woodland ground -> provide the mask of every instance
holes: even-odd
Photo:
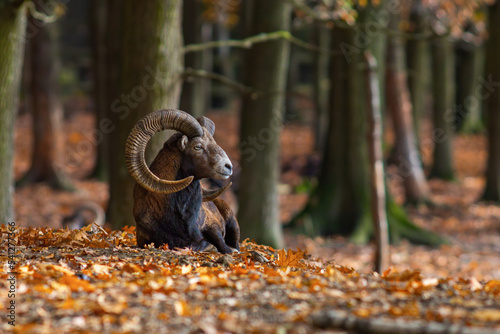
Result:
[[[435,249],[403,242],[391,247],[392,271],[380,276],[371,274],[373,245],[354,245],[342,237],[310,238],[286,233],[287,247],[297,251],[283,252],[246,242],[240,255],[226,256],[211,252],[196,254],[186,251],[139,250],[134,247],[133,228],[119,232],[90,229],[72,232],[42,228],[58,228],[63,216],[69,214],[78,203],[90,199],[106,207],[107,187],[102,183],[84,178],[92,168],[94,146],[81,144],[85,138],[91,137],[92,116],[84,113],[73,115],[65,124],[68,153],[77,152],[75,165],[68,164],[65,169],[73,178],[78,191],[74,193],[54,191],[42,184],[16,190],[16,223],[18,227],[33,226],[37,229],[20,229],[19,242],[22,255],[19,294],[18,324],[20,332],[51,332],[55,327],[70,331],[135,332],[147,328],[163,332],[208,333],[231,332],[281,332],[306,333],[319,330],[320,325],[347,329],[357,325],[356,321],[332,324],[336,318],[346,320],[345,310],[357,319],[400,318],[407,324],[422,320],[434,325],[474,326],[483,329],[500,328],[500,207],[477,201],[484,186],[485,140],[484,136],[458,136],[454,142],[457,178],[455,182],[431,181],[433,207],[408,208],[409,215],[417,224],[445,236],[451,243]],[[313,135],[307,126],[287,124],[282,135],[281,218],[285,222],[304,205],[308,195],[296,192],[317,164],[312,157]],[[30,167],[31,118],[22,115],[17,121],[15,171],[17,178]],[[225,114],[215,113],[209,115],[216,123],[216,141],[237,161],[237,117]],[[390,189],[398,201],[402,201],[400,181],[394,176],[390,182]],[[424,163],[428,166],[432,147],[423,144]],[[321,314],[326,310],[339,310],[334,315]],[[0,302],[3,310],[7,302],[3,293]],[[12,330],[2,322],[0,329]],[[392,166],[388,173],[395,174]]]

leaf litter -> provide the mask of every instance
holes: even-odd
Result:
[[[151,330],[168,333],[307,333],[329,328],[333,330],[365,330],[375,332],[412,332],[412,327],[425,330],[455,328],[463,332],[492,333],[500,331],[500,280],[481,281],[456,277],[424,278],[419,270],[387,271],[381,274],[363,274],[351,268],[313,258],[300,249],[277,250],[246,240],[242,242],[240,254],[223,255],[215,251],[195,252],[189,249],[136,248],[134,226],[115,231],[90,225],[79,230],[43,228],[17,228],[18,243],[16,247],[16,326],[12,327],[3,321],[0,328],[2,332],[33,333],[74,332],[133,333]],[[9,268],[5,264],[0,271],[2,291],[7,291]],[[7,227],[2,225],[2,260],[6,263]],[[9,302],[6,292],[0,295],[0,307],[5,310]]]

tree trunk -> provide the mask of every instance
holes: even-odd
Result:
[[[351,235],[356,230],[364,232],[357,234],[357,238],[367,238],[366,228],[373,232],[370,217],[370,204],[368,194],[365,190],[369,188],[368,177],[368,156],[365,133],[366,129],[366,122],[359,120],[367,120],[364,114],[363,101],[359,97],[364,95],[364,88],[359,65],[363,50],[359,49],[355,52],[345,55],[340,53],[332,57],[330,71],[330,99],[329,122],[325,148],[317,188],[311,197],[302,217],[305,230],[308,234],[320,234],[324,235],[337,234]],[[343,46],[356,46],[355,38],[356,34],[349,29],[337,27],[332,30],[331,43],[334,52],[342,50]]]
[[[418,145],[418,137],[420,126],[420,120],[425,117],[426,103],[428,95],[427,79],[429,75],[428,62],[429,43],[427,39],[423,38],[411,38],[407,40],[407,51],[406,55],[408,60],[408,78],[415,132]],[[428,30],[425,22],[427,13],[421,0],[414,0],[410,12],[410,23],[412,28],[411,32],[417,34],[425,34]]]
[[[208,80],[196,78],[192,79],[188,78],[183,82],[180,104],[180,108],[185,111],[196,117],[202,116],[210,107],[209,84]],[[202,17],[203,5],[200,0],[185,0],[183,7],[183,36],[185,45],[202,43],[204,41],[203,34],[203,21]],[[185,62],[185,67],[197,70],[202,69],[207,70],[203,60],[211,56],[212,49],[202,51],[187,53],[184,58]]]
[[[463,41],[457,45],[457,69],[456,73],[457,77],[457,88],[455,114],[455,128],[464,133],[480,133],[484,128],[481,117],[482,111],[482,102],[476,91],[477,87],[481,85],[479,78],[484,71],[484,46]]]
[[[282,93],[285,89],[290,47],[288,41],[276,40],[257,44],[248,52],[245,71],[245,85],[253,87],[255,91],[244,99],[241,121],[241,167],[238,218],[243,239],[249,237],[257,242],[277,247],[283,247],[282,227],[280,222],[277,186],[279,178],[279,152],[280,136],[283,120],[284,97]],[[291,17],[291,6],[281,1],[254,0],[253,13],[251,20],[249,35],[284,30],[289,30]]]
[[[5,7],[0,12],[0,48],[2,55],[0,58],[0,176],[0,224],[11,222],[14,218],[13,202],[14,188],[13,162],[14,150],[14,136],[15,118],[18,106],[21,77],[21,72],[25,41],[26,21],[26,14],[24,6],[4,5]]]
[[[287,75],[286,77],[287,81],[286,85],[285,108],[285,114],[286,118],[291,119],[297,118],[298,115],[297,100],[296,96],[291,92],[294,92],[297,85],[299,81],[299,56],[300,48],[297,46],[292,44],[290,47]]]
[[[422,166],[416,138],[412,109],[408,87],[408,82],[406,73],[405,52],[402,39],[398,36],[389,36],[387,51],[387,81],[386,86],[387,106],[392,119],[396,137],[396,152],[395,162],[398,167],[398,173],[402,177],[405,190],[406,200],[409,203],[416,204],[428,201],[429,197],[429,190]],[[393,29],[397,29],[400,21],[400,17],[396,15],[392,15],[390,26]]]
[[[214,72],[234,81],[235,75],[231,61],[231,54],[230,56],[231,49],[227,46],[222,46],[214,49],[213,62],[213,70]],[[213,100],[212,107],[218,109],[227,109],[234,95],[234,91],[228,87],[216,81],[211,84],[213,88],[212,93]],[[216,23],[213,24],[214,39],[220,41],[226,41],[230,39],[229,27],[226,26],[224,18],[219,18]],[[224,13],[222,17],[226,16],[229,13]]]
[[[368,51],[364,54],[367,66],[365,78],[369,124],[368,136],[370,165],[371,210],[374,224],[376,249],[375,254],[375,271],[382,273],[390,266],[389,240],[389,234],[386,207],[385,181],[382,142],[383,133],[382,118],[382,114],[380,106],[380,94],[379,89],[380,85],[376,71],[377,64],[375,58]]]
[[[107,62],[108,70],[108,104],[111,108],[109,129],[112,132],[109,137],[109,171],[110,197],[108,208],[108,218],[115,229],[135,223],[132,215],[134,182],[127,170],[125,162],[125,144],[130,130],[139,119],[153,111],[164,108],[177,108],[180,94],[180,77],[183,72],[181,26],[181,0],[153,0],[145,2],[138,2],[134,0],[109,0],[108,22],[109,26],[108,44],[109,50]],[[166,132],[154,136],[148,145],[147,160],[151,160],[157,153],[166,139]]]
[[[500,2],[498,2],[490,8],[489,18],[490,26],[489,30],[490,36],[487,46],[486,71],[487,75],[483,88],[484,98],[486,98],[486,105],[488,116],[488,159],[486,177],[486,186],[483,199],[498,202],[500,202],[500,86],[500,62],[498,61],[500,58]]]
[[[364,51],[369,48],[379,64],[383,64],[385,45],[383,35],[374,31],[370,32],[372,38],[366,38],[366,33],[361,29],[352,30],[335,27],[331,33],[332,51],[337,54],[332,56],[330,66],[330,87],[329,118],[326,142],[317,188],[311,196],[308,204],[300,217],[307,234],[334,234],[351,235],[352,239],[358,242],[366,242],[373,233],[370,205],[370,194],[365,190],[370,188],[368,152],[366,133],[368,124],[365,109],[365,84],[362,68]],[[368,13],[379,8],[370,7],[360,12],[359,23],[363,24],[370,20]],[[382,67],[378,67],[377,72],[380,82],[384,82]],[[383,86],[378,97],[383,105]],[[371,26],[379,27],[379,23]]]
[[[326,145],[317,187],[311,196],[305,209],[291,222],[291,226],[298,228],[302,222],[302,232],[315,235],[319,233],[324,235],[335,234],[350,235],[353,242],[366,243],[373,234],[373,224],[370,203],[369,165],[366,134],[368,117],[365,112],[366,106],[364,98],[366,95],[364,78],[361,65],[363,52],[368,49],[376,57],[378,65],[383,63],[385,45],[383,35],[372,30],[370,34],[379,38],[370,38],[368,43],[363,43],[364,32],[360,29],[353,30],[337,27],[332,30],[331,45],[335,47],[333,51],[339,54],[332,56],[330,71],[330,115]],[[411,241],[435,245],[441,243],[442,239],[433,234],[420,229],[410,222],[400,207],[396,205],[388,196],[386,204],[391,241],[404,237]],[[384,67],[377,70],[380,87],[379,97],[382,103],[384,92]],[[381,9],[381,6],[372,8],[368,6],[360,15],[359,24],[366,23],[368,13],[372,13],[371,9]]]
[[[30,26],[37,29],[29,41],[30,63],[31,78],[30,89],[31,106],[33,117],[34,135],[33,150],[31,166],[27,173],[18,181],[18,185],[40,182],[47,182],[55,189],[73,190],[74,188],[69,181],[62,168],[65,164],[64,143],[62,128],[63,107],[60,96],[58,80],[59,79],[60,63],[58,48],[58,32],[57,23],[46,23],[30,17]],[[37,10],[48,15],[52,14],[45,1],[36,1]]]
[[[92,42],[92,59],[93,89],[92,93],[94,102],[96,122],[95,123],[95,137],[97,148],[97,152],[95,165],[91,176],[103,181],[107,180],[108,149],[107,148],[108,142],[106,138],[108,134],[104,125],[108,119],[108,113],[109,105],[107,105],[107,86],[106,69],[107,65],[106,60],[107,46],[106,42],[107,24],[107,2],[102,0],[92,0],[90,19]]]
[[[453,107],[455,100],[455,93],[454,56],[453,45],[449,36],[436,36],[432,43],[431,51],[432,53],[432,68],[434,76],[433,81],[433,98],[434,102],[433,115],[434,126],[433,135],[434,146],[433,159],[433,164],[430,176],[445,180],[453,180],[454,176],[452,151],[454,119]]]
[[[328,75],[329,61],[330,57],[323,52],[319,52],[315,55],[314,68],[314,99],[316,112],[315,117],[315,149],[320,152],[323,151],[327,128],[328,120],[328,103],[329,81]],[[314,37],[316,45],[322,49],[328,50],[330,46],[329,40],[330,38],[330,30],[322,24],[318,23],[314,25]]]

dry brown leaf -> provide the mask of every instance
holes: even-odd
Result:
[[[96,289],[95,288],[92,284],[86,281],[75,276],[63,276],[59,281],[60,284],[67,285],[70,289],[71,291],[76,292],[82,290],[86,292],[92,292]]]
[[[304,252],[302,252],[299,248],[296,252],[290,249],[289,248],[287,253],[284,249],[278,251],[278,260],[276,261],[276,265],[280,267],[298,267],[302,266],[299,261],[304,258]]]
[[[476,319],[480,321],[487,322],[500,322],[500,309],[497,309],[486,308],[482,309],[476,310],[472,313],[472,316]]]
[[[179,300],[174,303],[174,307],[177,314],[177,315],[182,316],[189,316],[191,315],[191,311],[189,306],[187,302],[183,300]]]

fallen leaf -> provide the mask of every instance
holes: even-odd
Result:
[[[500,309],[497,309],[485,308],[483,309],[475,310],[472,314],[472,316],[476,319],[480,321],[489,322],[496,322],[500,321]]]
[[[284,249],[278,251],[278,259],[275,264],[281,267],[299,267],[301,266],[299,262],[300,260],[304,258],[304,254],[305,253],[300,250],[294,251],[290,249],[289,248],[287,253]]]

